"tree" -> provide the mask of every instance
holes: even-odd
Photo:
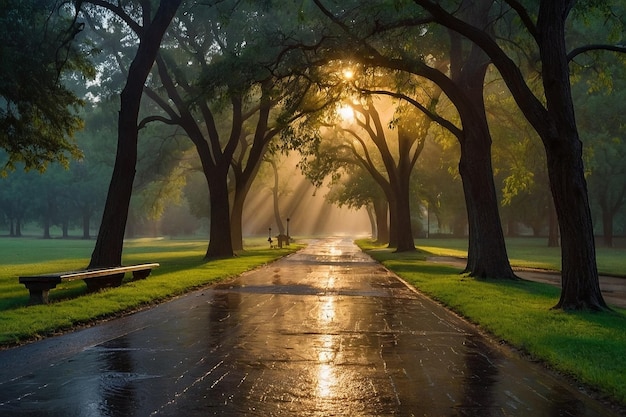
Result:
[[[7,0],[0,3],[0,37],[2,44],[0,51],[0,147],[6,151],[6,161],[3,169],[13,169],[16,162],[22,162],[26,169],[44,170],[48,163],[57,161],[67,165],[68,157],[76,157],[81,154],[71,137],[82,126],[77,111],[83,102],[64,85],[64,77],[71,71],[88,76],[93,75],[93,70],[74,40],[82,29],[71,9],[65,6],[65,2],[50,0],[37,1]]]
[[[330,187],[330,191],[326,197],[329,202],[336,204],[340,207],[346,206],[353,209],[365,208],[370,219],[372,230],[372,235],[378,243],[389,243],[388,204],[387,200],[381,188],[367,172],[367,171],[358,165],[344,167],[345,174],[340,177],[333,177]]]
[[[440,4],[427,0],[414,0],[414,3],[422,7],[440,24],[470,39],[487,54],[502,76],[521,110],[540,136],[546,151],[551,189],[559,222],[562,239],[562,286],[561,297],[555,308],[603,310],[607,309],[599,287],[592,222],[582,158],[582,146],[576,124],[569,75],[569,62],[575,56],[590,49],[604,48],[622,50],[626,48],[603,45],[581,48],[568,53],[565,41],[565,27],[575,2],[568,0],[542,0],[533,10],[525,9],[521,3],[511,1],[505,2],[518,17],[522,26],[536,45],[541,62],[541,76],[546,100],[545,104],[533,94],[515,61],[505,53],[490,33],[463,20],[443,8]],[[589,5],[583,2],[582,7]]]
[[[455,105],[461,120],[462,128],[432,111],[428,107],[401,90],[388,93],[412,104],[455,135],[461,146],[459,169],[462,177],[470,232],[466,272],[475,277],[495,277],[505,279],[516,279],[509,264],[499,214],[491,163],[491,138],[484,109],[483,96],[484,75],[489,62],[479,48],[468,45],[452,31],[449,35],[449,43],[442,46],[444,37],[435,27],[427,26],[434,20],[430,17],[423,18],[412,16],[418,12],[410,7],[401,8],[400,4],[392,11],[387,3],[376,6],[377,20],[362,19],[358,5],[346,13],[341,9],[334,14],[323,5],[321,1],[315,0],[319,8],[337,24],[350,42],[350,46],[345,48],[352,51],[352,58],[366,65],[391,69],[428,79],[437,85]],[[484,27],[489,26],[483,7],[461,8],[468,18]],[[441,51],[450,50],[449,57],[443,57]],[[426,51],[415,45],[429,45]],[[369,3],[365,8],[371,12]],[[402,42],[395,42],[401,36]],[[449,75],[444,71],[449,67]]]
[[[68,237],[70,226],[81,227],[83,239],[89,239],[93,218],[100,213],[106,198],[107,188],[115,158],[115,120],[117,114],[112,103],[102,100],[87,107],[82,116],[85,122],[85,128],[75,136],[83,154],[79,160],[71,161],[67,168],[54,163],[42,174],[31,172],[26,173],[14,172],[5,180],[6,186],[0,187],[3,202],[0,209],[7,212],[8,220],[14,220],[39,221],[44,229],[44,237],[50,237],[50,227],[61,226],[64,238]],[[136,179],[133,185],[133,200],[130,207],[139,215],[139,221],[158,217],[163,211],[163,205],[180,195],[181,181],[185,179],[181,172],[179,141],[172,140],[162,143],[158,135],[172,134],[166,128],[158,131],[148,132],[151,140],[143,141],[139,149]]]
[[[157,75],[161,85],[145,90],[149,97],[161,107],[162,113],[143,118],[142,125],[156,121],[180,126],[195,146],[209,189],[211,226],[206,258],[233,256],[233,250],[242,249],[242,228],[241,221],[244,202],[271,140],[287,129],[288,125],[299,118],[306,109],[300,107],[300,98],[308,83],[306,79],[291,74],[291,67],[283,65],[279,59],[285,47],[280,42],[278,22],[290,22],[285,10],[251,9],[241,2],[222,2],[211,7],[193,9],[179,18],[170,42],[157,59]]]
[[[140,39],[138,49],[129,70],[126,84],[120,96],[120,109],[118,123],[118,145],[115,164],[97,240],[91,258],[89,267],[117,266],[121,263],[124,234],[130,202],[137,158],[138,122],[139,112],[144,85],[157,55],[163,37],[182,0],[162,0],[153,17],[150,0],[141,1],[143,25],[138,28],[137,33]],[[93,4],[124,14],[117,6],[106,2],[94,1]],[[133,21],[128,21],[133,25],[139,25]]]
[[[35,173],[31,172],[23,172],[17,171],[7,178],[1,178],[2,184],[0,188],[0,209],[4,214],[6,219],[9,224],[9,235],[12,237],[21,237],[23,225],[31,215],[31,207],[29,195],[34,195],[31,193]]]
[[[413,169],[423,148],[430,125],[430,120],[422,114],[408,106],[398,106],[392,119],[388,121],[382,119],[372,97],[367,97],[365,103],[350,106],[355,110],[355,123],[374,144],[383,167],[382,174],[372,162],[373,158],[364,142],[364,137],[351,127],[345,128],[341,127],[340,130],[348,134],[359,143],[355,146],[350,146],[354,156],[361,166],[367,170],[381,187],[385,193],[390,207],[390,244],[394,245],[398,252],[415,250],[411,221],[410,196],[410,180]],[[393,126],[396,133],[395,139],[388,138],[390,132],[385,132],[384,123]],[[430,99],[435,102],[436,96]]]

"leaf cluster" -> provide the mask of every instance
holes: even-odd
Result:
[[[89,76],[94,74],[75,41],[83,26],[75,21],[73,11],[53,0],[31,1],[6,0],[0,4],[0,37],[3,41],[0,47],[0,146],[8,153],[4,169],[14,169],[16,162],[23,162],[26,168],[44,170],[49,162],[58,161],[66,164],[69,156],[79,157],[80,153],[71,136],[83,126],[77,113],[83,102],[64,85],[64,75],[73,70]]]

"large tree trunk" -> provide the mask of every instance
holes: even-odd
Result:
[[[542,78],[548,111],[555,123],[556,131],[553,136],[544,138],[550,182],[556,210],[559,220],[562,251],[562,290],[560,300],[554,308],[603,310],[608,308],[601,294],[598,277],[592,221],[582,158],[582,144],[579,138],[574,113],[574,109],[569,78],[569,72],[565,41],[565,21],[574,1],[568,0],[542,0],[537,21],[538,35],[542,65]]]
[[[243,209],[245,200],[245,196],[243,199],[235,193],[235,197],[233,200],[233,205],[231,211],[230,222],[232,247],[233,251],[243,251],[243,229],[242,225],[243,213]]]
[[[232,242],[231,231],[229,195],[227,180],[227,169],[219,175],[206,176],[209,183],[211,215],[210,216],[210,239],[206,254],[204,259],[232,257],[234,255]]]
[[[408,189],[405,194],[403,191],[398,197],[396,208],[397,212],[396,216],[397,222],[397,237],[396,252],[406,252],[415,251],[415,247],[412,229],[411,220],[410,203],[408,197]]]
[[[396,178],[397,184],[393,187],[396,195],[396,203],[397,239],[396,252],[407,252],[416,251],[412,229],[410,203],[410,168],[402,166],[404,161],[409,155],[401,155],[398,171]]]
[[[114,169],[107,196],[101,224],[89,267],[121,266],[123,242],[136,166],[138,133],[137,126],[139,110],[145,81],[151,69],[159,49],[162,38],[176,12],[182,0],[162,0],[154,18],[143,33],[136,55],[129,69],[127,81],[120,98],[120,110],[118,120],[118,146]]]
[[[390,179],[395,183],[392,186],[396,194],[398,227],[397,244],[396,252],[407,252],[416,251],[415,247],[411,217],[410,190],[410,182],[411,172],[413,168],[413,161],[416,161],[423,148],[425,137],[420,137],[420,133],[425,136],[427,129],[419,132],[409,127],[410,123],[406,120],[401,122],[397,128],[398,134],[398,162],[395,175],[389,175]]]
[[[512,279],[516,278],[509,263],[505,245],[504,237],[499,217],[495,189],[491,167],[490,141],[485,143],[488,138],[480,137],[472,139],[470,134],[463,140],[459,169],[462,179],[468,216],[469,232],[468,259],[465,271],[474,277],[483,278],[499,278]]]
[[[452,34],[451,61],[451,77],[455,84],[464,94],[467,100],[455,102],[460,115],[463,127],[463,136],[460,140],[461,152],[459,171],[462,179],[468,216],[469,232],[468,259],[465,271],[474,277],[483,278],[488,277],[493,278],[516,279],[509,262],[499,213],[494,181],[491,157],[491,137],[489,131],[484,102],[484,80],[489,59],[480,48],[473,46],[465,59],[461,59],[462,43],[456,34]],[[464,10],[470,21],[475,22],[483,27],[487,27],[487,10],[490,2],[482,2],[476,7],[469,7]]]

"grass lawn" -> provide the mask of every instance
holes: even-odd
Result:
[[[559,247],[547,247],[547,238],[531,238],[522,237],[518,238],[506,238],[507,252],[512,266],[536,268],[560,271],[561,267],[561,252]],[[616,248],[607,248],[600,245],[596,245],[596,256],[599,273],[626,277],[626,242],[616,238]],[[445,239],[416,239],[416,246],[421,250],[431,255],[440,256],[446,256],[467,257],[467,239]]]
[[[295,244],[283,249],[269,249],[263,238],[244,241],[245,250],[232,259],[213,260],[208,262],[203,260],[208,241],[196,240],[143,239],[130,240],[125,243],[123,263],[127,264],[151,262],[157,262],[161,265],[145,280],[127,282],[120,287],[89,294],[85,293],[86,287],[82,281],[64,282],[50,292],[50,305],[28,306],[28,291],[18,280],[19,275],[32,275],[40,273],[65,271],[84,268],[88,263],[95,241],[51,239],[9,238],[0,238],[0,347],[42,337],[97,320],[137,309],[205,285],[213,281],[237,275],[292,252],[303,246]]]
[[[460,274],[458,268],[425,261],[426,257],[431,255],[450,256],[467,256],[461,241],[445,240],[419,240],[415,243],[421,250],[415,253],[396,253],[364,240],[357,242],[368,253],[422,292],[439,301],[483,328],[497,338],[517,347],[535,359],[543,361],[551,367],[597,389],[614,400],[626,404],[626,310],[620,309],[607,313],[566,312],[551,309],[559,299],[559,289],[549,285],[525,281],[476,280]],[[560,260],[558,250],[549,250],[532,239],[508,242],[509,253],[514,265],[559,269]],[[601,249],[598,258],[599,264],[604,262],[604,271],[624,273],[626,265],[625,249]]]

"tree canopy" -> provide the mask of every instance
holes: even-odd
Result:
[[[16,162],[22,162],[27,169],[44,170],[47,164],[55,161],[67,163],[69,157],[79,157],[80,152],[72,136],[83,125],[77,112],[83,101],[64,84],[64,79],[71,76],[92,76],[94,72],[87,59],[87,51],[80,49],[76,40],[83,28],[82,24],[77,22],[74,9],[68,3],[54,0],[30,1],[8,0],[0,3],[0,81],[0,145],[6,152],[5,169],[13,169]]]

